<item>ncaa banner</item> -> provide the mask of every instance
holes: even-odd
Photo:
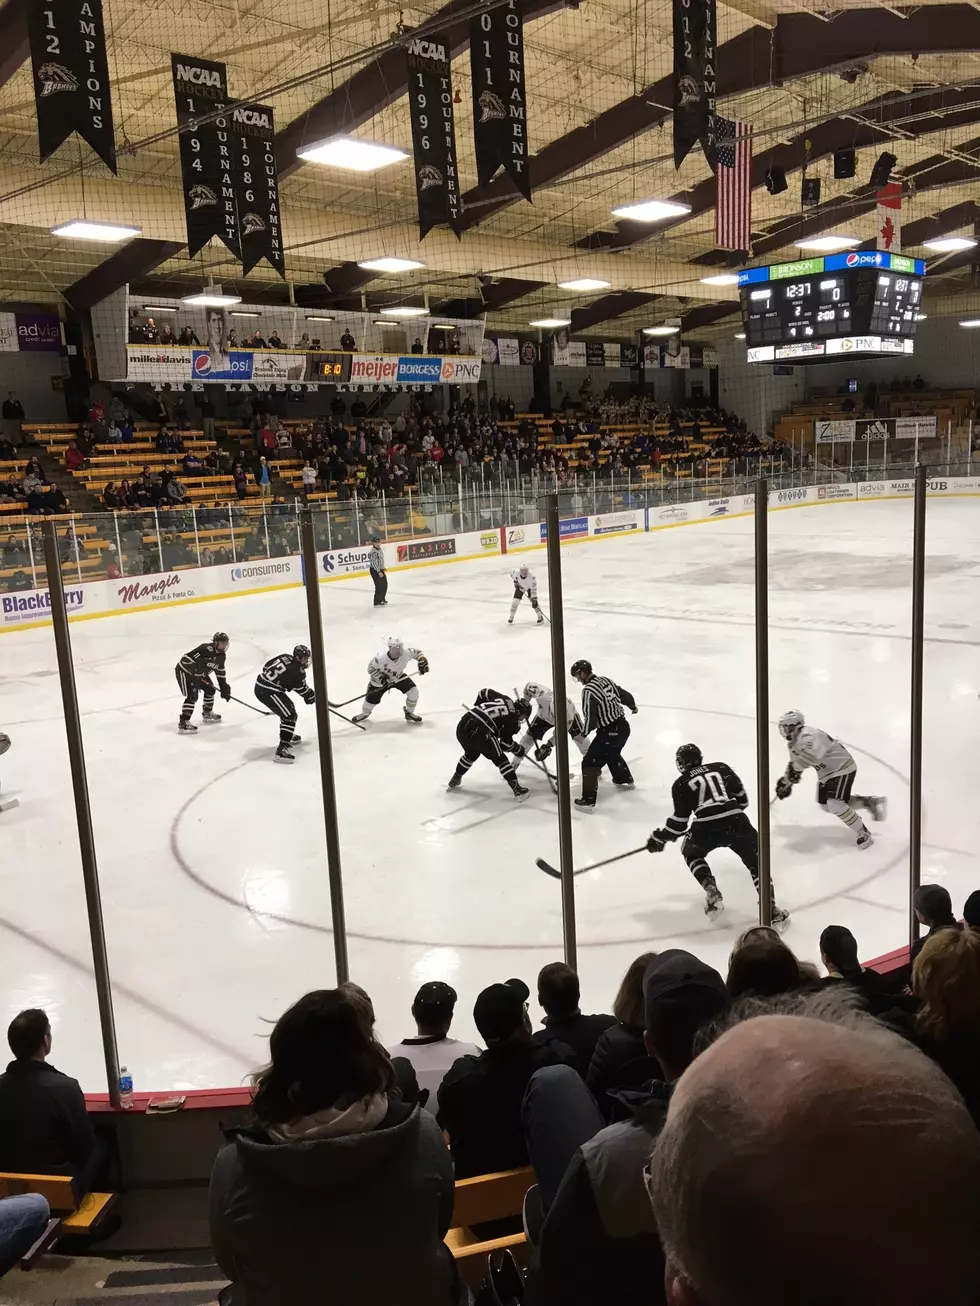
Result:
[[[75,131],[83,138],[114,174],[117,170],[102,0],[32,0],[27,6],[28,30],[33,72],[40,159],[43,164]]]
[[[524,198],[531,201],[531,188],[528,165],[523,19],[519,0],[508,0],[503,6],[482,13],[470,22],[470,43],[475,149],[480,186],[486,185],[502,166]]]
[[[246,276],[263,257],[285,279],[277,164],[274,147],[274,117],[272,108],[265,105],[236,105],[230,114],[235,147],[234,181],[243,269]]]
[[[189,254],[191,258],[204,247],[212,237],[218,236],[237,259],[242,257],[235,188],[235,165],[228,114],[200,121],[217,111],[228,109],[227,73],[223,63],[172,53],[172,73],[180,146],[181,170]]]
[[[716,71],[716,0],[673,0],[673,45],[674,53],[673,86],[674,99],[673,118],[674,163],[678,169],[696,142],[700,142],[712,172],[716,170],[715,127]]]
[[[410,110],[420,234],[420,240],[436,225],[448,225],[457,237],[461,238],[461,204],[456,154],[449,46],[447,38],[441,34],[433,34],[431,38],[417,38],[409,41],[406,49]]]

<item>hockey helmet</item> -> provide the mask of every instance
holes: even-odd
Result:
[[[388,653],[396,658],[401,655],[404,649],[404,645],[402,639],[398,637],[390,637],[388,640]]]
[[[228,648],[230,641],[227,633],[218,631],[214,634],[212,640],[213,647],[217,650]]]
[[[702,765],[703,758],[701,750],[695,744],[685,744],[678,747],[675,755],[675,759],[678,770],[682,772],[691,767]]]
[[[527,682],[524,688],[522,697],[529,702],[538,698],[546,692],[545,687],[535,682]]]
[[[792,740],[796,738],[805,723],[803,714],[798,710],[793,709],[786,712],[779,718],[778,727],[783,739]]]
[[[305,668],[309,666],[312,658],[311,650],[306,645],[296,645],[293,650],[293,657],[299,663],[301,667]]]
[[[574,678],[579,679],[584,675],[587,680],[593,673],[592,665],[588,660],[580,659],[571,665],[571,674]]]
[[[528,720],[530,716],[530,705],[524,698],[518,698],[515,702],[515,708],[518,718],[524,721]]]
[[[520,565],[519,571],[520,575],[525,576],[528,574],[529,570],[527,563]]]

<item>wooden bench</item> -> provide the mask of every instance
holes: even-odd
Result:
[[[523,1231],[490,1239],[481,1239],[473,1230],[473,1226],[510,1217],[521,1217],[525,1194],[537,1181],[532,1167],[518,1169],[458,1180],[455,1185],[455,1196],[452,1223],[445,1240],[467,1282],[477,1282],[482,1278],[487,1254],[497,1251],[525,1246],[526,1240]]]
[[[85,1195],[80,1202],[76,1201],[71,1178],[67,1176],[37,1175],[0,1172],[0,1199],[32,1193],[42,1195],[48,1202],[52,1215],[45,1230],[20,1260],[21,1269],[29,1269],[42,1253],[64,1238],[89,1236],[97,1230],[118,1199],[114,1193],[92,1192]]]

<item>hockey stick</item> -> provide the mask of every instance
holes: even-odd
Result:
[[[366,729],[362,723],[353,721],[352,719],[339,712],[328,702],[328,711],[337,716],[341,719],[350,724],[363,731]]]
[[[261,715],[273,715],[272,712],[254,706],[246,701],[240,699],[233,695],[230,695],[230,701],[233,701],[254,711]]]
[[[329,706],[335,709],[345,706],[357,701],[364,696],[360,694],[349,699],[339,703],[334,703],[328,700]]]
[[[232,695],[230,700],[247,707],[261,715],[269,716],[274,715],[274,713],[255,707],[251,704]],[[364,730],[365,728],[361,723],[355,722],[341,713],[337,711],[328,703],[328,710],[332,712],[346,722],[355,726],[359,729]]]
[[[619,861],[647,850],[646,844],[610,858],[573,870],[572,875],[578,876],[587,872]],[[561,872],[539,857],[534,864],[549,876],[561,880]]]

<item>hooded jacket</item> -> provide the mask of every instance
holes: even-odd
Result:
[[[280,1143],[262,1129],[231,1131],[215,1162],[210,1187],[211,1244],[220,1268],[235,1283],[234,1306],[385,1306],[453,1306],[461,1297],[455,1264],[443,1240],[451,1222],[454,1196],[453,1164],[437,1125],[429,1113],[393,1100],[379,1125],[369,1131],[319,1137],[315,1129]]]

